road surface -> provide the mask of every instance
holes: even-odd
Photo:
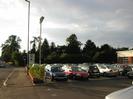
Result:
[[[0,99],[104,99],[105,96],[111,92],[127,87],[131,85],[131,80],[125,77],[110,78],[100,77],[102,78],[91,79],[88,81],[82,81],[70,80],[66,82],[64,81],[56,81],[52,82],[46,81],[48,82],[43,85],[33,86],[33,85],[28,76],[27,76],[24,68],[16,68],[12,69],[14,70],[13,74],[9,78],[7,82],[7,86],[1,86],[0,91]],[[10,73],[7,72],[7,74],[3,74],[4,71],[0,70],[0,72],[2,71],[2,75],[6,75],[2,77],[5,77]],[[5,70],[5,71],[9,71],[7,70],[9,69]],[[10,70],[9,70],[10,72],[12,71]],[[3,76],[0,76],[1,77]]]
[[[14,68],[0,68],[0,87],[2,87],[3,83],[7,78],[9,74],[13,71]]]

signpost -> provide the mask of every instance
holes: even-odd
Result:
[[[35,54],[29,54],[29,64],[34,64],[35,62]]]

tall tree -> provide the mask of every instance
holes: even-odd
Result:
[[[15,35],[13,35],[9,36],[9,38],[4,42],[6,43],[2,44],[2,58],[6,61],[11,61],[12,60],[12,56],[13,52],[19,52],[21,39]]]
[[[66,48],[68,48],[64,45],[60,46],[59,45],[55,48],[57,49],[57,53],[60,55],[64,53],[66,53]]]
[[[33,44],[32,45],[31,53],[35,53],[37,49],[37,43],[39,42],[39,38],[37,37],[33,37],[33,40],[29,42],[31,43],[29,44]]]
[[[86,62],[92,62],[93,61],[93,57],[96,51],[96,47],[95,43],[90,40],[87,40],[85,45],[83,49],[83,53],[84,59]]]
[[[79,54],[80,52],[81,42],[79,41],[78,40],[76,35],[74,34],[70,35],[66,40],[67,44],[67,53],[70,54]]]
[[[44,62],[44,59],[45,61],[50,52],[49,44],[47,39],[44,39],[44,40],[41,47],[41,52],[42,58],[42,62]]]
[[[56,52],[56,46],[54,42],[51,42],[50,49],[50,53]]]
[[[66,59],[64,60],[67,60],[63,62],[75,63],[79,63],[82,62],[82,56],[80,46],[81,48],[81,43],[82,42],[78,41],[76,34],[74,34],[70,35],[66,40],[67,44],[66,50],[66,54],[61,55],[62,60]]]
[[[115,63],[117,59],[115,58],[117,57],[116,54],[116,50],[114,48],[107,44],[103,44],[105,45],[102,45],[99,51],[99,52],[96,53],[95,58],[97,59],[96,62],[105,63]],[[96,58],[96,56],[97,56],[97,57]]]
[[[123,47],[121,48],[117,48],[118,51],[122,51],[129,50],[129,48],[127,47]]]

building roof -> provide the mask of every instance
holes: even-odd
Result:
[[[117,57],[133,57],[133,50],[127,50],[125,51],[117,51]]]

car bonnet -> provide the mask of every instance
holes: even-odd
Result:
[[[106,99],[133,99],[133,86],[127,88],[117,91],[116,91],[106,96]]]

